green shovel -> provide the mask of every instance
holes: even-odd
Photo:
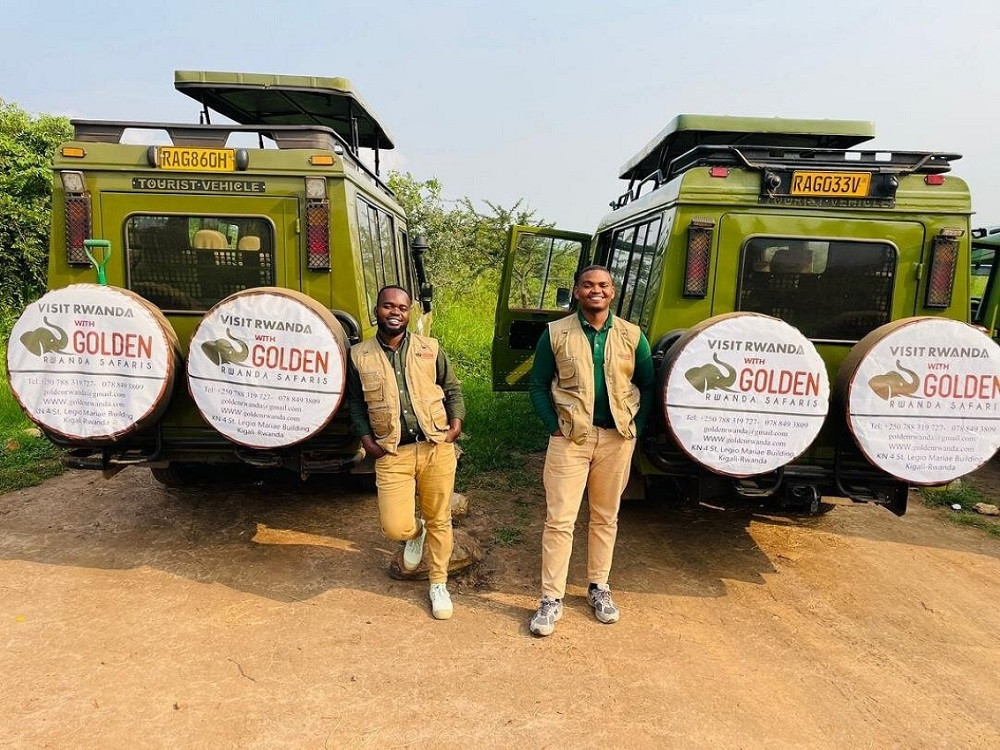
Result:
[[[111,256],[111,244],[108,240],[98,239],[88,239],[84,241],[84,249],[86,255],[96,270],[97,274],[97,284],[107,286],[105,267]],[[100,250],[101,260],[97,259],[92,251]]]

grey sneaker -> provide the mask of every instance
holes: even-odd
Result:
[[[419,566],[423,556],[424,544],[426,536],[426,527],[423,519],[420,519],[421,531],[418,537],[409,540],[405,543],[402,562],[405,570],[410,571],[416,570]]]
[[[432,614],[435,619],[442,620],[451,619],[453,612],[453,607],[450,595],[444,583],[430,584],[429,593],[432,609]]]
[[[612,600],[610,589],[607,584],[592,584],[588,587],[587,601],[594,610],[595,615],[598,620],[605,624],[615,623],[619,620],[620,614],[618,609]]]
[[[554,632],[556,622],[562,617],[563,607],[561,600],[554,599],[549,597],[542,597],[539,608],[530,620],[529,629],[532,634],[539,636],[547,636]]]

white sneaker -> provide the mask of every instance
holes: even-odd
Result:
[[[563,606],[561,600],[552,598],[544,595],[541,599],[539,608],[532,617],[529,624],[529,629],[532,634],[539,636],[547,636],[553,633],[555,628],[555,623],[561,619],[563,612]]]
[[[405,570],[410,571],[416,570],[420,565],[423,555],[424,545],[426,534],[426,527],[423,519],[420,519],[421,531],[419,536],[406,542],[404,547],[403,558],[403,566]]]
[[[453,612],[453,607],[450,595],[444,583],[438,583],[434,584],[430,584],[429,595],[432,607],[432,613],[434,618],[440,620],[451,619]]]

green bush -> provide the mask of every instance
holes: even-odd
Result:
[[[15,105],[0,100],[0,305],[6,310],[20,310],[25,303],[35,298],[44,290],[47,269],[51,208],[51,159],[57,144],[70,138],[72,131],[68,119],[48,115],[32,116]]]

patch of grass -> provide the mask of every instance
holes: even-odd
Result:
[[[519,544],[523,541],[524,536],[522,530],[518,528],[510,526],[501,526],[496,529],[494,536],[497,546],[510,547]]]
[[[45,438],[24,435],[19,439],[4,439],[4,445],[0,451],[0,493],[4,493],[25,487],[41,484],[45,480],[63,473],[65,469],[61,461],[61,451]]]
[[[983,516],[974,512],[960,511],[948,516],[953,522],[974,527],[1000,538],[1000,523],[993,519],[996,517]]]
[[[961,505],[963,510],[969,510],[977,503],[986,501],[985,496],[972,485],[960,482],[956,482],[943,488],[938,489],[932,488],[921,488],[920,493],[926,505],[934,506],[945,506],[949,507],[955,504]]]
[[[45,438],[38,436],[11,392],[4,367],[4,375],[0,383],[0,493],[35,485],[64,471],[61,461],[61,451]],[[6,344],[16,316],[5,310],[0,315],[0,358],[6,361]]]
[[[922,488],[920,494],[924,503],[932,507],[942,507],[950,510],[946,517],[953,522],[978,528],[1000,539],[1000,522],[996,517],[984,516],[972,511],[972,507],[978,503],[990,501],[980,491],[971,485],[963,482],[957,482],[942,489]],[[956,504],[961,506],[961,510],[955,510],[951,507]]]
[[[433,335],[439,338],[461,381],[467,410],[462,447],[464,454],[456,482],[460,491],[466,488],[472,476],[490,472],[501,472],[524,477],[520,471],[524,465],[522,454],[544,449],[547,438],[543,425],[534,413],[526,393],[493,393],[490,360],[496,300],[494,279],[484,278],[478,286],[466,291],[461,297],[443,298],[436,303]]]

